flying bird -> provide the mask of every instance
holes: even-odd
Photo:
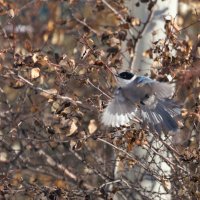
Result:
[[[119,127],[123,125],[129,124],[134,118],[138,118],[142,120],[142,125],[146,127],[147,125],[150,130],[158,132],[168,132],[170,131],[175,132],[179,128],[177,122],[175,118],[180,115],[180,106],[171,99],[175,91],[175,85],[167,82],[160,82],[149,78],[144,76],[138,76],[129,72],[123,72],[116,75],[117,77],[118,86],[114,93],[113,99],[109,102],[102,115],[102,123],[106,126]]]

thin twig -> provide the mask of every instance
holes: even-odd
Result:
[[[104,92],[98,87],[93,84],[88,78],[87,81],[92,87],[93,87],[99,91],[108,98],[111,99],[111,97]]]
[[[82,25],[86,27],[92,32],[97,35],[98,35],[100,34],[85,22],[77,18],[72,14],[73,19]]]
[[[137,36],[134,40],[134,44],[135,50],[138,43],[142,36],[142,35],[144,32],[147,26],[152,18],[153,14],[153,7],[149,14],[147,20],[143,23],[143,27],[142,28],[139,32]],[[133,66],[135,62],[136,56],[132,57],[131,60],[130,65],[131,69],[135,66]]]
[[[58,94],[56,94],[50,91],[44,89],[40,87],[34,86],[34,84],[30,82],[30,81],[26,79],[22,76],[18,74],[17,77],[21,80],[26,83],[34,89],[45,93],[53,96],[59,99],[65,100],[70,102],[74,105],[78,105],[86,109],[92,110],[90,109],[95,109],[95,107],[94,106],[90,106],[85,104],[81,101],[75,100],[72,98],[67,96],[63,96]]]
[[[105,180],[110,180],[112,179],[103,173],[101,172],[100,171],[98,168],[96,170],[95,167],[91,166],[82,156],[73,150],[71,149],[68,150],[72,153],[73,153],[74,156],[84,164],[96,174],[100,177],[103,179],[101,180],[107,181]]]
[[[139,161],[137,160],[130,154],[124,150],[120,148],[105,140],[101,138],[97,138],[97,140],[109,145],[110,146],[119,151],[122,152],[134,161],[139,165],[146,170],[146,171],[151,172],[149,167],[147,167]],[[161,181],[161,179],[159,178],[160,177],[154,174],[151,174],[157,179],[155,180]]]
[[[38,152],[40,156],[41,155],[45,157],[47,162],[51,167],[55,167],[61,171],[68,177],[74,181],[77,182],[79,181],[77,176],[72,172],[68,169],[62,164],[57,163],[53,158],[44,151],[41,148]],[[93,189],[93,187],[85,183],[83,183],[83,186],[88,189]]]
[[[102,1],[110,10],[114,12],[114,14],[115,14],[119,17],[122,22],[126,24],[127,22],[125,18],[112,6],[105,0],[102,0]],[[130,28],[128,31],[130,33],[131,37],[135,39],[135,37],[133,32]],[[133,28],[137,31],[138,30],[134,28],[136,27],[131,27]]]

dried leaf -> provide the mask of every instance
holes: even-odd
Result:
[[[153,54],[152,49],[150,49],[146,50],[144,53],[143,51],[143,56],[149,58],[153,59],[151,58],[153,58]]]
[[[40,69],[38,68],[35,68],[31,69],[31,78],[34,79],[38,78],[40,75]]]
[[[30,41],[29,40],[25,40],[24,44],[24,48],[29,52],[32,52],[32,46]]]
[[[19,80],[17,80],[12,86],[13,88],[18,89],[22,88],[25,84],[23,84],[25,83]]]
[[[14,18],[15,14],[14,10],[13,9],[9,9],[11,10],[8,10],[8,15],[12,18]]]
[[[92,120],[90,120],[88,127],[89,133],[92,134],[97,130],[97,127],[96,122],[93,118]]]
[[[129,29],[130,28],[128,23],[123,23],[125,24],[121,24],[120,27],[125,29]]]
[[[110,40],[110,44],[112,48],[113,47],[119,44],[120,44],[120,40],[114,37],[113,36]]]
[[[54,23],[51,19],[48,23],[47,27],[48,31],[52,31],[54,28]]]
[[[82,142],[80,140],[78,141],[70,140],[70,145],[71,149],[76,150],[81,150],[82,146]]]
[[[74,117],[74,120],[73,118],[70,126],[69,133],[65,135],[67,136],[68,136],[68,137],[73,135],[77,130],[78,129],[77,122],[77,121]]]
[[[55,186],[58,188],[69,189],[67,183],[66,185],[66,181],[59,179],[55,181]]]
[[[133,18],[131,21],[132,26],[139,26],[141,23],[140,19],[138,18]]]
[[[5,152],[0,152],[0,162],[6,162],[8,158],[7,157],[7,153]]]
[[[88,49],[85,45],[82,47],[81,54],[81,59],[83,59],[89,54],[90,50],[91,49]]]

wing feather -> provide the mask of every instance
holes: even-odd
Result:
[[[134,104],[133,104],[127,99],[122,96],[120,89],[117,94],[112,101],[108,104],[103,113],[102,116],[101,120],[103,124],[107,126],[118,127],[122,125],[128,124],[130,121],[135,115],[136,108]]]

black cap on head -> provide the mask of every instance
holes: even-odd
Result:
[[[135,75],[129,72],[122,72],[116,76],[118,76],[118,77],[128,80],[133,79],[131,78]]]

